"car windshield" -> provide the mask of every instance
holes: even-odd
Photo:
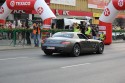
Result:
[[[59,33],[55,33],[52,37],[60,37],[69,38],[73,38],[74,34],[72,33],[60,32]]]

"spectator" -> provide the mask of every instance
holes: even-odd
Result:
[[[31,45],[30,32],[28,31],[29,27],[28,22],[28,17],[26,20],[26,29],[27,29],[26,33],[26,37],[27,45]]]
[[[52,23],[52,29],[56,29],[56,23]]]
[[[37,22],[37,25],[35,22],[33,25],[33,29],[34,41],[35,47],[39,47],[40,35],[40,30],[41,32],[40,26]]]
[[[12,24],[9,20],[8,24],[8,28],[9,30],[8,35],[8,39],[12,39]]]
[[[80,28],[78,24],[76,23],[74,23],[73,26],[74,32],[80,32]]]
[[[22,24],[20,20],[18,19],[17,23],[18,21],[18,28],[21,28]]]
[[[16,17],[15,22],[15,28],[19,27],[18,26],[18,19]]]
[[[29,19],[28,22],[29,28],[32,28],[32,24],[33,24],[31,19]]]
[[[90,26],[91,25],[88,25],[86,29],[85,34],[88,38],[92,38],[92,32],[91,34],[92,30]]]
[[[27,31],[26,32],[26,37],[27,45],[31,45],[30,32],[28,31],[29,27],[26,27]]]
[[[94,25],[92,28],[92,33],[93,39],[96,39],[97,34],[96,33],[96,29]]]
[[[12,26],[12,28],[15,28],[16,23],[14,22],[16,21],[13,21]]]
[[[100,40],[103,41],[104,41],[106,37],[104,33],[105,32],[101,32],[100,36],[99,37]]]
[[[5,25],[6,27],[7,29],[9,25],[9,24],[7,21]]]
[[[28,22],[29,19],[27,17],[26,20],[25,26],[28,27],[29,27]]]
[[[80,24],[81,33],[85,34],[86,22],[85,21],[81,21]]]

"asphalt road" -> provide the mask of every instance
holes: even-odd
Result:
[[[78,57],[72,57],[60,55],[61,54],[56,54],[52,56],[47,56],[42,52],[40,48],[34,49],[11,50],[1,51],[0,52],[0,83],[125,83],[125,43],[117,43],[107,46],[105,46],[105,50],[103,54],[102,55],[94,54],[85,54]]]

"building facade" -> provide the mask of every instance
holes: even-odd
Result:
[[[55,15],[60,19],[61,18],[76,18],[83,19],[87,17],[91,17],[92,19],[92,23],[94,24],[98,24],[99,21],[98,20],[104,8],[108,3],[111,0],[44,0],[47,1],[48,4],[50,4],[50,7]],[[9,15],[7,19],[9,20],[13,20],[17,18],[22,19],[29,18],[34,20],[35,19],[39,19],[39,15],[38,15],[34,12],[31,13],[33,14],[30,14],[22,10],[15,10],[10,14],[12,15]],[[1,0],[0,2],[1,6],[5,0]],[[123,12],[119,12],[123,14],[125,13]]]
[[[101,16],[101,14],[103,10],[104,9],[95,8],[91,6],[89,8],[89,2],[91,5],[91,2],[96,0],[65,0],[62,0],[66,2],[67,1],[67,5],[66,3],[64,4],[61,3],[63,2],[57,2],[59,3],[55,2],[58,0],[51,0],[50,8],[51,8],[56,15],[58,19],[59,18],[62,17],[63,18],[67,17],[71,17],[82,18],[80,19],[87,17],[85,16],[93,18],[92,19],[92,24],[97,24],[100,22],[98,21],[100,14]],[[71,4],[73,5],[70,4],[68,5],[67,6],[68,2],[69,1],[73,2],[74,1],[74,4],[76,5]],[[100,2],[101,1],[102,1],[104,0],[100,0]],[[98,1],[99,1],[99,0],[97,0],[96,1]]]

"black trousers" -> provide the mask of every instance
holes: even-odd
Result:
[[[26,32],[26,40],[28,45],[31,45],[30,33],[31,32]]]

